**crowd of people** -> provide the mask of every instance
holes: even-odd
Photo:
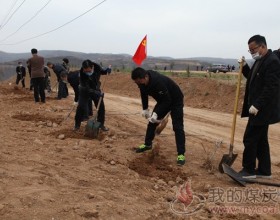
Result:
[[[267,46],[265,37],[259,35],[255,35],[248,40],[249,52],[254,60],[254,64],[250,67],[247,63],[244,58],[239,59],[240,65],[244,65],[242,69],[244,76],[247,80],[241,117],[249,117],[243,138],[244,148],[242,164],[243,168],[239,173],[239,178],[271,178],[271,166],[269,145],[268,138],[268,131],[269,125],[280,121],[280,49],[272,52]],[[99,106],[97,119],[101,124],[100,128],[104,131],[109,131],[105,124],[105,115],[104,94],[101,87],[100,76],[111,74],[111,67],[104,69],[98,64],[88,59],[83,61],[80,70],[70,72],[69,61],[66,57],[61,64],[48,62],[46,67],[44,67],[44,58],[38,55],[36,49],[31,49],[32,57],[27,61],[29,72],[34,90],[34,99],[36,103],[40,101],[45,104],[45,89],[50,92],[50,88],[49,80],[50,74],[49,67],[56,74],[58,87],[57,99],[67,98],[68,94],[67,82],[69,83],[75,92],[74,103],[77,107],[75,118],[74,130],[79,130],[82,121],[87,120],[92,113],[92,103]],[[170,78],[158,72],[137,67],[131,73],[131,79],[136,83],[139,88],[142,102],[142,116],[146,118],[148,122],[144,142],[136,149],[136,153],[142,153],[152,149],[156,128],[165,117],[170,114],[175,135],[176,148],[178,153],[177,160],[177,165],[184,165],[186,161],[185,152],[185,147],[186,141],[184,127],[184,95],[179,86]],[[20,62],[16,70],[17,74],[16,83],[22,82],[22,86],[25,87],[24,80],[26,73],[25,69]],[[152,111],[148,109],[149,102],[149,95],[157,102]]]
[[[93,115],[93,102],[96,106],[100,98],[102,97],[101,104],[98,113],[98,121],[102,123],[100,129],[104,131],[108,131],[108,128],[104,126],[105,120],[105,107],[103,99],[104,93],[101,92],[100,84],[100,75],[111,74],[111,64],[108,68],[104,69],[98,64],[90,60],[86,60],[83,62],[80,70],[70,71],[69,58],[63,58],[61,63],[57,63],[47,62],[46,67],[44,57],[40,56],[37,49],[33,48],[31,51],[32,57],[28,59],[26,63],[30,78],[30,90],[34,92],[34,99],[35,103],[46,103],[46,97],[50,96],[52,90],[50,76],[51,78],[51,70],[55,73],[57,82],[54,87],[56,87],[57,93],[56,99],[60,100],[69,96],[68,88],[68,84],[73,88],[74,94],[74,101],[73,105],[77,106],[74,130],[80,129],[81,122],[88,119]],[[21,82],[24,89],[25,87],[26,68],[22,64],[22,62],[18,62],[18,66],[16,68],[16,86]]]

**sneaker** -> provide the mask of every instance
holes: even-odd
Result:
[[[150,150],[152,149],[152,145],[148,146],[148,145],[143,144],[141,145],[136,149],[136,153],[141,153],[145,151]]]
[[[109,128],[108,128],[103,125],[100,127],[101,130],[105,132],[109,131]]]
[[[256,178],[270,179],[273,177],[270,175],[266,175],[257,170],[256,173]]]
[[[249,173],[247,170],[243,168],[242,170],[238,172],[238,176],[239,178],[250,179],[255,179],[256,178],[256,174],[254,173]]]
[[[181,166],[185,164],[185,156],[183,154],[179,154],[181,155],[178,155],[177,160],[177,165],[180,165]]]

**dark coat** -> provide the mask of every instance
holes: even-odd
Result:
[[[171,106],[176,104],[178,103],[183,104],[183,100],[184,96],[181,90],[177,84],[172,80],[168,77],[161,74],[155,71],[149,70],[145,72],[149,75],[149,81],[148,85],[145,85],[141,84],[137,86],[141,89],[140,90],[143,110],[148,108],[148,96],[149,96],[153,97],[156,101],[157,103],[154,109],[154,112],[158,113],[157,114],[159,119],[163,118],[171,109]]]
[[[259,63],[258,67],[253,76],[252,75],[252,71],[256,62],[253,65],[251,69],[247,64],[243,67],[243,74],[247,79],[244,100],[242,112],[241,117],[249,117],[250,121],[253,125],[260,125],[271,124],[276,123],[280,121],[280,61],[276,55],[270,50],[268,50],[267,54],[258,61]],[[249,114],[249,109],[251,105],[255,106],[259,111],[256,116]]]
[[[57,81],[61,80],[60,79],[60,74],[63,72],[67,72],[67,71],[62,64],[53,64],[53,67],[52,68],[57,77]]]
[[[95,98],[99,98],[100,92],[101,91],[100,86],[101,86],[100,77],[101,75],[105,75],[108,73],[108,69],[104,70],[101,66],[95,63],[94,64],[94,71],[92,75],[90,76],[86,75],[83,71],[83,68],[80,69],[80,92],[83,93],[89,93],[95,97]]]
[[[17,74],[23,74],[20,76],[25,77],[26,75],[26,70],[24,66],[17,66],[16,69]]]
[[[80,77],[80,71],[78,70],[76,71],[70,71],[68,74],[68,75],[67,79],[71,86],[72,85],[79,85]]]

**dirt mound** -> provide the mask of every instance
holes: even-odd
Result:
[[[234,103],[236,92],[236,81],[232,80],[219,81],[214,79],[208,78],[191,78],[173,77],[173,80],[177,82],[181,89],[185,97],[185,106],[197,108],[209,109],[215,111],[231,113],[233,112]],[[103,81],[106,80],[104,87],[104,91],[110,93],[132,97],[140,97],[139,90],[135,83],[131,79],[129,74],[114,74],[102,79]],[[242,105],[243,97],[243,93],[244,88],[242,86],[239,99],[239,112]]]

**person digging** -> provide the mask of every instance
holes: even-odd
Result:
[[[183,111],[184,103],[184,96],[180,88],[174,81],[167,77],[157,72],[150,70],[146,70],[140,67],[135,68],[131,74],[131,78],[138,86],[140,90],[143,111],[141,115],[150,121],[148,122],[144,144],[142,144],[136,149],[136,153],[141,153],[152,149],[152,143],[155,136],[155,132],[157,127],[159,123],[169,112],[172,119],[173,131],[174,129],[178,156],[177,157],[177,165],[185,165],[185,142],[184,121],[183,119],[184,115]],[[148,104],[149,96],[153,97],[157,103],[151,113],[148,109]]]

